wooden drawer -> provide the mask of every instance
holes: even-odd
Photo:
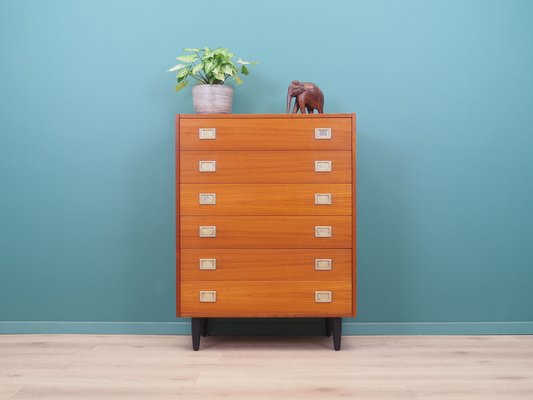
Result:
[[[271,151],[267,152],[257,151],[181,151],[179,155],[180,159],[180,183],[352,183],[352,157],[350,151]],[[315,172],[315,161],[331,161],[331,172]],[[215,172],[201,172],[199,166],[201,161],[216,161]]]
[[[181,282],[181,316],[188,317],[313,317],[325,317],[329,316],[344,317],[352,316],[352,287],[350,283],[333,281],[325,282],[295,282],[273,281],[266,282],[248,281],[213,281],[209,282],[193,281]],[[315,302],[315,291],[330,291],[332,296],[332,302]],[[200,302],[200,291],[216,291],[216,302]]]
[[[294,249],[288,250],[274,249],[270,250],[264,249],[243,250],[239,249],[183,249],[181,253],[181,271],[180,280],[185,281],[267,281],[339,281],[352,282],[352,251],[348,249]]]
[[[277,118],[249,118],[245,119],[209,118],[180,119],[180,149],[185,150],[347,150],[351,150],[351,140],[352,118],[348,116],[333,118],[298,118],[281,116]],[[331,132],[331,138],[327,139],[327,135],[317,133],[316,139],[314,130],[318,128],[329,128]],[[206,128],[217,130],[205,133],[200,131]]]
[[[181,215],[352,215],[352,186],[348,184],[181,184],[180,189],[180,203]]]
[[[180,241],[182,249],[217,248],[352,248],[352,217],[348,216],[236,216],[182,216],[180,220]],[[331,237],[315,237],[317,227],[331,227]],[[215,233],[216,237],[200,237],[200,227],[207,227],[201,230],[205,233]],[[324,228],[319,228],[319,234],[327,233]],[[214,232],[209,232],[208,227],[215,227]]]

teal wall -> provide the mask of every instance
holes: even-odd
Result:
[[[175,95],[173,76],[165,73],[185,46],[226,46],[243,58],[261,61],[235,93],[235,113],[284,113],[287,84],[294,79],[314,81],[325,91],[326,112],[358,112],[358,191],[359,317],[347,332],[382,333],[533,332],[533,2],[525,0],[335,1],[202,2],[110,0],[72,1],[0,0],[0,322],[0,331],[138,331],[159,333],[186,332],[187,324],[174,318],[174,113],[192,113],[190,88]]]

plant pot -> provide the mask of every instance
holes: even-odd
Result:
[[[194,109],[196,113],[201,114],[210,113],[215,114],[222,113],[220,114],[231,113],[232,107],[233,88],[229,86],[217,84],[202,84],[192,87]]]

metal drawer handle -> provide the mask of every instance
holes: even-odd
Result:
[[[332,203],[332,195],[329,193],[315,193],[315,205],[331,205]]]
[[[330,291],[315,291],[315,302],[320,303],[328,303],[332,302],[332,292]]]
[[[199,262],[199,269],[202,270],[216,270],[216,259],[214,258],[210,259],[200,259]]]
[[[331,172],[332,170],[332,161],[328,160],[321,160],[319,161],[315,161],[315,172]]]
[[[320,238],[327,238],[332,237],[332,227],[330,226],[315,226],[315,237]]]
[[[332,138],[332,132],[331,128],[315,128],[315,139],[320,140],[327,140]]]
[[[200,302],[216,302],[216,291],[200,291]]]
[[[315,270],[320,270],[318,271],[327,270],[332,270],[332,260],[330,259],[315,259]]]
[[[199,133],[198,135],[200,140],[215,140],[216,138],[216,128],[199,128]]]
[[[199,236],[202,237],[216,237],[216,226],[200,226],[199,229]]]
[[[216,203],[216,193],[200,193],[199,196],[199,204],[204,205],[215,205]]]
[[[216,161],[212,160],[208,160],[210,161],[199,161],[199,171],[202,172],[215,172],[216,170]]]

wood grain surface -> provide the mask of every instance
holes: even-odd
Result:
[[[216,281],[220,280],[237,281],[241,280],[280,281],[340,281],[351,282],[352,275],[351,250],[347,249],[182,249],[181,254],[181,281]],[[216,259],[216,270],[199,270],[199,259]],[[332,270],[315,270],[315,259],[332,259]]]
[[[352,179],[351,183],[352,187],[352,240],[353,244],[352,249],[352,295],[355,300],[357,297],[357,228],[357,195],[356,197],[357,189],[356,166],[357,155],[356,154],[356,113],[351,113],[352,121],[352,125],[353,133],[351,138],[352,142]],[[357,315],[356,303],[354,300],[353,305],[353,316]]]
[[[175,238],[176,250],[176,263],[175,267],[176,287],[178,292],[181,279],[180,256],[181,243],[180,242],[180,234],[181,226],[180,222],[181,216],[180,210],[181,206],[179,193],[176,193],[175,200],[175,219],[176,233]],[[176,131],[175,140],[175,176],[177,180],[180,175],[180,115],[175,115],[175,127]],[[176,295],[176,315],[179,316],[180,312],[180,299],[179,295]],[[179,185],[176,183],[176,191],[179,191]]]
[[[351,119],[352,114],[343,113],[303,114],[292,114],[288,113],[272,114],[265,114],[256,113],[252,114],[180,114],[182,120],[189,119],[227,119],[246,120],[250,119],[255,120],[259,119],[280,120],[278,119],[285,120],[298,119],[302,121],[313,119],[321,120],[320,119],[338,118],[340,119],[344,118]]]
[[[292,152],[280,151],[180,151],[180,183],[317,183],[352,183],[352,156],[350,151],[298,151]],[[326,160],[332,161],[332,172],[315,172],[315,161]],[[216,161],[216,172],[199,172],[199,161]]]
[[[272,317],[280,316],[289,317],[302,317],[351,316],[352,310],[352,290],[350,281],[327,281],[323,282],[305,281],[294,282],[280,281],[208,281],[183,281],[181,285],[181,309],[183,317]],[[315,291],[332,291],[332,303],[315,303]],[[216,291],[216,303],[203,303],[199,301],[199,291],[212,291]]]
[[[182,216],[180,221],[181,225],[181,249],[223,248],[344,248],[348,249],[352,247],[351,216],[266,216]],[[315,226],[332,226],[332,237],[325,237],[319,238],[315,237]],[[199,237],[199,226],[216,226],[216,237]]]
[[[244,119],[208,118],[182,119],[180,129],[182,150],[347,150],[351,150],[351,118],[330,118],[310,119],[264,118]],[[212,140],[205,140],[199,139],[199,128],[216,128],[216,138]],[[315,128],[331,128],[331,139],[315,139]]]
[[[180,205],[181,215],[294,215],[352,215],[352,186],[348,184],[181,184],[180,189]],[[332,205],[315,205],[315,193],[330,193],[332,197]],[[216,204],[212,205],[199,204],[199,193],[216,193]]]
[[[349,295],[343,297],[343,314],[335,312],[324,316],[355,316],[355,267],[356,263],[355,242],[355,114],[301,115],[237,115],[182,115],[177,117],[176,162],[177,258],[177,316],[186,316],[182,300],[191,296],[190,285],[198,283],[222,284],[221,290],[228,295],[221,304],[230,304],[228,309],[216,304],[217,316],[243,316],[243,310],[233,313],[242,294],[258,288],[262,300],[250,309],[250,316],[310,316],[309,311],[324,305],[316,302],[302,314],[299,308],[304,302],[297,296],[295,300],[297,311],[281,306],[293,302],[280,287],[302,288],[310,284],[340,284]],[[315,271],[314,258],[332,258],[334,266],[332,271]],[[217,270],[199,270],[199,258],[217,258]],[[329,238],[315,238],[315,226],[332,226],[333,235]],[[216,128],[215,140],[199,140],[199,128]],[[216,193],[216,205],[199,204],[199,193]],[[331,205],[315,205],[316,193],[332,193]],[[315,128],[332,128],[332,139],[315,139]],[[199,172],[199,161],[216,161],[216,172]],[[315,172],[315,161],[332,161],[332,172]],[[216,237],[199,237],[199,226],[216,226]],[[196,302],[204,308],[207,303],[200,303],[196,292]],[[198,317],[207,316],[193,312],[189,316]]]

